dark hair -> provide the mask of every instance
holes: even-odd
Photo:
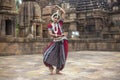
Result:
[[[61,17],[57,14],[56,14],[52,17],[55,18],[53,17],[58,16],[59,20],[60,18]]]

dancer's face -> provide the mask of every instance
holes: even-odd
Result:
[[[56,24],[59,20],[60,19],[56,16],[54,16],[54,21]]]

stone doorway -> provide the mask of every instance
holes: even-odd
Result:
[[[36,25],[36,36],[40,36],[40,26],[38,25]]]
[[[43,35],[42,33],[43,37],[44,38],[48,38],[48,31],[47,30],[43,30]]]
[[[86,25],[85,30],[86,31],[89,33],[94,33],[95,29],[95,25]]]
[[[12,35],[12,21],[10,20],[5,20],[5,34],[8,35]]]

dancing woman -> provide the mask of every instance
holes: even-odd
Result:
[[[53,40],[49,46],[45,49],[44,54],[43,60],[44,64],[48,67],[52,75],[53,73],[54,68],[53,66],[57,67],[56,68],[56,74],[60,74],[60,71],[64,68],[68,52],[68,41],[66,37],[66,35],[62,30],[63,23],[63,19],[65,14],[65,11],[60,7],[56,5],[55,7],[57,8],[57,11],[54,13],[53,14],[51,17],[52,18],[52,22],[49,24],[48,25],[48,31],[51,37],[53,37]]]

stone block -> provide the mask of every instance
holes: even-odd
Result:
[[[96,50],[96,43],[89,43],[89,50]]]
[[[116,43],[116,50],[119,51],[120,51],[120,43]]]
[[[98,43],[100,42],[96,43],[97,50],[108,50],[107,47],[107,43],[101,42],[102,43]]]

